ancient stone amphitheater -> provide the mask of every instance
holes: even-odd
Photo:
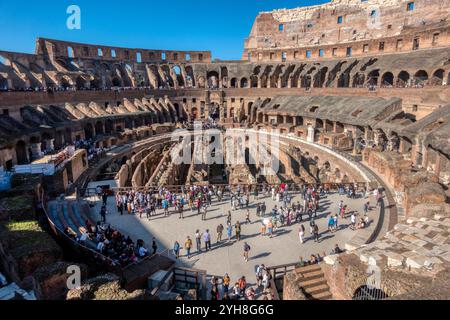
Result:
[[[324,5],[259,13],[244,46],[242,61],[212,60],[211,52],[132,49],[37,38],[35,54],[0,51],[0,272],[0,298],[49,299],[105,299],[156,298],[159,287],[151,292],[142,290],[148,277],[159,270],[175,270],[173,261],[161,255],[153,257],[144,271],[115,270],[92,248],[79,246],[66,239],[63,229],[70,227],[77,232],[89,218],[89,206],[83,200],[92,193],[92,182],[113,181],[117,190],[216,184],[255,186],[263,184],[340,184],[357,183],[371,190],[382,188],[386,197],[373,228],[357,234],[346,242],[346,253],[326,257],[320,267],[298,268],[294,264],[273,269],[283,299],[307,299],[320,298],[349,299],[368,298],[364,292],[375,280],[377,291],[370,298],[411,299],[450,299],[450,191],[450,0],[334,0]],[[259,168],[247,163],[237,166],[174,164],[170,152],[176,145],[170,133],[179,128],[191,130],[195,120],[207,125],[213,122],[222,130],[257,132],[262,129],[280,138],[280,169],[277,175],[266,177],[259,175]],[[80,290],[66,291],[68,261],[82,261],[83,274],[91,278],[110,271],[109,276],[92,279]]]

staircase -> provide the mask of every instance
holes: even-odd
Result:
[[[324,276],[324,274],[320,265],[312,265],[304,267],[295,269],[295,273],[302,279],[298,283],[300,287],[308,300],[328,300],[332,299],[332,295],[330,289]]]

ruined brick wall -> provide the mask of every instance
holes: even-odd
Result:
[[[379,41],[384,40],[383,52],[408,51],[413,49],[414,39],[420,34],[420,48],[448,45],[449,39],[446,30],[449,24],[444,21],[448,16],[448,1],[430,0],[370,0],[366,1],[354,0],[338,0],[323,5],[290,9],[284,9],[260,13],[256,19],[249,37],[245,43],[245,50],[243,58],[247,60],[249,52],[251,61],[272,60],[282,60],[281,50],[285,50],[287,60],[291,60],[295,56],[305,57],[306,50],[311,50],[312,56],[321,58],[330,57],[345,57],[347,53],[347,48],[350,43],[355,44],[351,53],[361,55],[380,50]],[[321,56],[317,53],[323,49]],[[439,36],[439,42],[435,39]],[[401,43],[396,42],[401,39]],[[298,51],[290,50],[294,48]]]

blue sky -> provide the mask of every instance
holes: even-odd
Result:
[[[324,3],[328,0],[164,0],[160,1],[148,0],[107,1],[89,0],[4,1],[0,0],[0,50],[33,53],[37,36],[62,40],[134,48],[176,50],[211,50],[214,58],[226,59],[240,59],[242,55],[244,40],[249,34],[255,18],[259,12],[282,8],[289,8]],[[77,4],[81,9],[81,30],[70,30],[66,28],[67,6]]]

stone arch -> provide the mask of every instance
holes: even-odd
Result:
[[[365,77],[364,73],[357,73],[353,76],[353,80],[352,87],[356,88],[360,87],[363,87],[365,82]]]
[[[99,121],[98,120],[95,124],[95,129],[96,135],[103,135],[104,133],[104,127],[103,122]]]
[[[225,67],[221,67],[220,75],[221,77],[222,85],[225,89],[226,88],[228,87],[228,68],[224,66]]]
[[[87,82],[83,77],[79,76],[76,79],[75,84],[76,82],[76,89],[78,90],[82,90],[87,88]]]
[[[353,295],[353,300],[361,300],[365,301],[374,300],[380,300],[387,299],[389,296],[382,290],[376,287],[365,284],[361,286],[356,289]]]
[[[258,86],[258,77],[256,75],[252,75],[250,78],[250,87],[253,88],[257,88]]]
[[[117,77],[113,77],[111,83],[112,81],[112,86],[115,87],[121,87],[122,85],[122,81]]]
[[[381,82],[381,86],[393,86],[394,84],[394,76],[392,72],[387,72],[383,74]]]
[[[29,162],[28,154],[26,146],[26,144],[23,140],[19,140],[16,144],[15,148],[16,156],[17,163],[20,165],[28,164]]]
[[[0,91],[7,91],[9,88],[8,82],[6,78],[4,78],[1,74],[0,76]]]
[[[195,78],[194,74],[193,69],[191,66],[187,66],[185,67],[186,77],[186,82],[187,80],[186,86],[195,87],[196,85]]]
[[[193,107],[191,110],[192,118],[194,120],[198,119],[199,117],[199,115],[197,107]]]
[[[233,88],[237,88],[238,86],[238,80],[236,78],[232,78],[230,82],[230,87]]]
[[[405,87],[409,86],[410,78],[410,74],[406,71],[402,71],[398,74],[397,81],[397,87]]]
[[[94,137],[94,128],[92,124],[91,123],[87,123],[84,127],[85,139],[88,140],[93,139]]]
[[[177,81],[179,85],[180,86],[184,87],[185,85],[184,77],[183,76],[180,66],[176,65],[171,68],[176,76]]]
[[[323,67],[317,72],[314,78],[314,87],[318,88],[322,88],[324,85],[326,80],[326,76],[328,71],[328,67]]]
[[[374,70],[372,70],[368,75],[367,79],[367,83],[370,85],[374,85],[374,86],[378,85],[378,82],[380,74],[378,69]]]
[[[430,81],[430,84],[433,85],[443,85],[444,81],[444,72],[446,72],[442,69],[439,69],[434,72],[432,77]]]
[[[105,133],[108,134],[112,134],[114,132],[114,128],[113,121],[111,119],[107,119],[105,122]]]
[[[414,76],[414,80],[416,85],[425,85],[429,78],[428,73],[424,70],[420,70],[416,72]]]
[[[60,85],[63,89],[67,89],[72,87],[71,81],[70,78],[69,78],[65,76],[60,79]]]
[[[247,88],[249,87],[249,83],[247,78],[243,77],[240,81],[240,88]]]
[[[209,71],[207,74],[207,76],[208,88],[215,89],[219,88],[219,80],[220,78],[218,72],[214,71]]]

